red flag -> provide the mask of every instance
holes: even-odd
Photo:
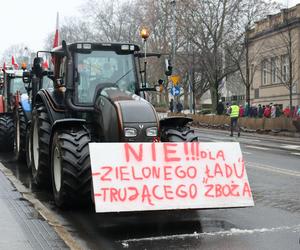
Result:
[[[14,68],[14,69],[18,69],[19,65],[15,62],[14,56],[12,56],[12,62],[11,62]]]
[[[49,67],[47,60],[45,60],[42,65],[42,66],[44,69],[48,69]]]
[[[57,47],[59,44],[59,13],[57,13],[56,26],[55,34],[53,44],[53,48]]]
[[[53,43],[53,48],[57,47],[59,44],[59,14],[57,11],[56,26],[55,34],[54,38]],[[55,64],[56,58],[54,57],[56,56],[52,56],[51,61],[54,66]]]

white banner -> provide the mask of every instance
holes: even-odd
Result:
[[[234,142],[224,143],[209,143],[191,142],[187,143],[89,143],[96,212],[108,212],[154,210],[166,210],[175,209],[240,207],[253,206],[254,204],[244,162],[239,144]]]

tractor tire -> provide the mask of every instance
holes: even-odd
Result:
[[[0,118],[0,151],[3,152],[12,152],[14,149],[14,122],[12,117],[11,116],[3,115]]]
[[[162,138],[162,142],[194,142],[198,141],[198,137],[195,134],[194,130],[193,130],[188,127],[184,127],[182,128],[168,128],[164,130],[163,129]]]
[[[51,125],[50,120],[45,107],[41,104],[33,110],[32,115],[32,122],[30,132],[31,130],[30,137],[30,143],[29,141],[30,149],[30,153],[31,165],[33,181],[38,187],[50,187],[51,181],[50,169],[49,164],[50,157],[49,156],[49,145],[51,130]]]
[[[90,141],[89,134],[84,130],[80,130],[57,131],[54,133],[51,150],[51,171],[53,192],[56,205],[61,208],[67,208],[77,206],[83,206],[90,205],[91,203],[92,180],[89,151],[88,145]]]
[[[31,149],[31,145],[32,143],[30,135],[31,135],[31,124],[29,124],[26,131],[26,143],[25,148],[26,160],[26,164],[28,169],[31,170],[32,166],[32,162]]]
[[[26,159],[26,147],[26,122],[24,112],[21,106],[16,110],[15,117],[15,152],[16,158],[18,161],[22,161]]]

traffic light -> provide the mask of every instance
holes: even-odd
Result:
[[[172,73],[172,68],[173,68],[171,64],[171,60],[170,59],[166,59],[165,61],[166,69],[165,74],[166,76],[170,76]]]
[[[159,88],[159,92],[163,92],[163,84],[165,82],[161,79],[158,80]]]

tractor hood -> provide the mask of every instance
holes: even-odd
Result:
[[[117,88],[106,88],[101,91],[100,98],[97,98],[95,105],[96,110],[99,114],[101,127],[104,128],[104,132],[103,137],[105,141],[114,141],[148,142],[152,142],[154,137],[158,135],[159,124],[154,107],[146,100],[138,96],[127,91],[123,91]],[[150,135],[149,132],[156,128],[157,133],[154,135]],[[129,130],[134,132],[134,135],[128,135],[127,133]]]
[[[123,123],[153,123],[153,122],[157,123],[157,119],[155,110],[153,106],[149,102],[137,95],[131,93],[127,91],[123,91],[117,88],[107,88],[101,91],[101,95],[104,96],[120,108]]]

